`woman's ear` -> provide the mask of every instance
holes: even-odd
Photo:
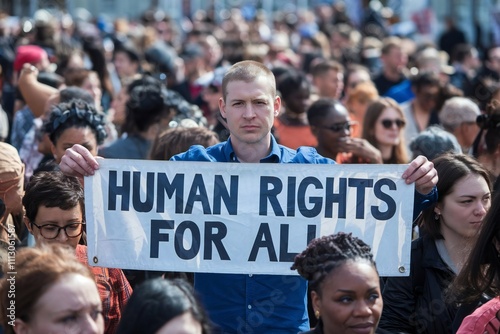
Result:
[[[33,234],[32,227],[32,225],[29,220],[25,215],[23,218],[23,220],[25,225],[29,232],[29,233]]]
[[[315,291],[311,291],[311,300],[313,308],[315,313],[317,312],[321,313],[321,299],[319,294]]]
[[[28,334],[31,332],[28,324],[22,320],[18,318],[16,318],[15,322],[14,320],[13,331],[17,334]]]

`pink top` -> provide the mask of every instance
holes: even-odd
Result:
[[[496,297],[491,300],[478,308],[470,315],[465,318],[462,323],[456,334],[497,334],[500,328],[500,319],[497,318],[497,313],[500,309],[500,298]]]

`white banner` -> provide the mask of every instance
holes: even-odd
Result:
[[[100,168],[93,176],[85,178],[85,200],[88,242],[88,255],[90,264],[114,268],[190,272],[274,274],[297,274],[290,269],[295,255],[305,249],[311,239],[340,231],[351,232],[372,246],[379,272],[383,276],[403,276],[409,274],[414,186],[405,184],[401,176],[407,165],[343,165],[180,162],[106,159],[100,161]]]

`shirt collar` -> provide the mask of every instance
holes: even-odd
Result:
[[[281,160],[281,150],[274,136],[271,133],[271,151],[269,155],[259,161],[262,163],[279,163]],[[224,154],[226,161],[231,162],[239,162],[239,161],[235,153],[231,143],[231,138],[229,138],[226,143],[224,150]]]

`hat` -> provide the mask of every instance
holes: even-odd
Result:
[[[190,43],[185,46],[180,55],[181,58],[185,60],[192,60],[192,59],[204,56],[204,52],[202,47],[199,45],[194,43]]]
[[[20,71],[25,63],[29,63],[34,64],[40,62],[44,57],[48,58],[46,51],[40,47],[35,45],[22,45],[17,48],[16,56],[14,62],[14,69],[16,72]]]
[[[172,74],[175,70],[175,59],[177,56],[175,50],[164,43],[154,43],[150,48],[146,50],[145,54],[145,58],[148,62],[152,63],[158,67],[160,71],[166,71]]]
[[[22,175],[24,172],[24,165],[21,160],[19,156],[18,151],[11,145],[0,141],[0,191],[4,190],[1,186],[6,182],[15,179]]]
[[[420,71],[424,71],[428,70],[446,74],[451,75],[455,73],[455,70],[452,66],[448,65],[448,60],[449,58],[446,52],[438,50],[434,48],[428,48],[423,50],[417,58],[418,67]]]
[[[410,148],[414,157],[421,155],[425,156],[428,160],[432,160],[436,157],[444,153],[448,152],[461,153],[462,151],[460,145],[454,135],[446,131],[438,126],[434,125],[429,127],[412,140],[410,144]]]
[[[2,199],[8,213],[18,213],[22,211],[22,197],[24,181],[24,165],[21,160],[17,151],[14,147],[4,142],[0,142],[0,199]]]
[[[469,99],[464,97],[454,97],[447,100],[439,113],[439,119],[441,123],[446,129],[450,131],[454,131],[457,127],[464,123],[476,123],[477,116],[481,114],[480,109],[476,103]]]

